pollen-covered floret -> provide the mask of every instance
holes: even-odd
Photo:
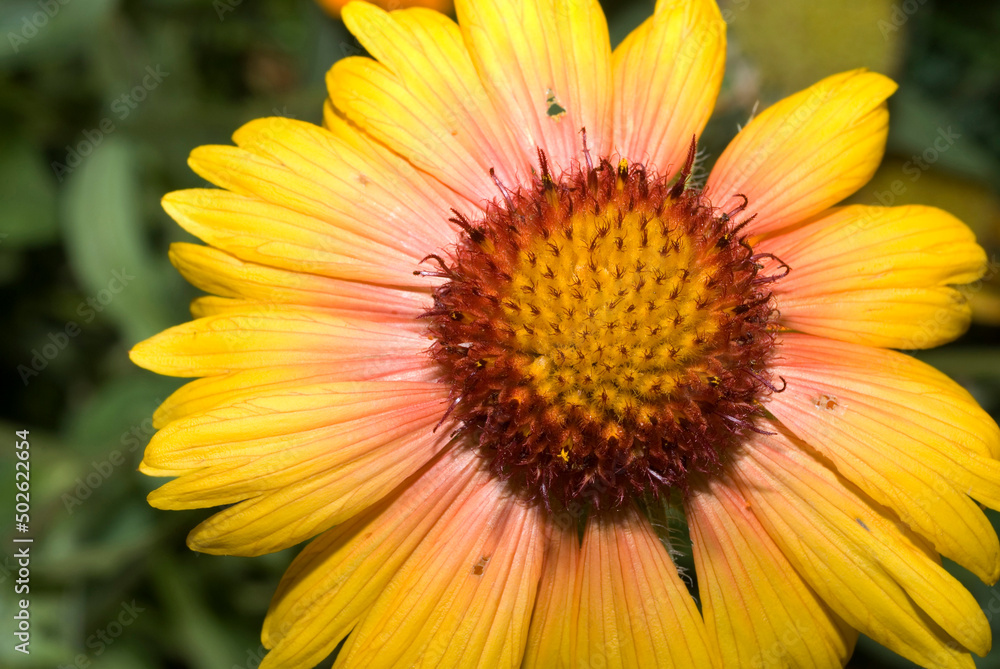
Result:
[[[773,343],[774,310],[766,286],[777,277],[760,275],[761,259],[739,233],[746,211],[719,212],[695,190],[686,188],[687,170],[673,183],[649,175],[641,165],[601,163],[597,168],[576,169],[554,181],[542,156],[540,173],[531,184],[489,206],[482,221],[454,220],[466,231],[450,262],[438,258],[449,281],[436,291],[431,329],[436,339],[434,352],[453,384],[454,409],[498,473],[523,487],[530,497],[571,499],[584,496],[598,506],[616,506],[629,496],[685,485],[689,472],[713,470],[734,438],[752,428],[761,396],[774,389],[766,367]]]

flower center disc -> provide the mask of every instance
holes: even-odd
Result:
[[[496,474],[512,480],[534,498],[569,500],[584,496],[600,507],[614,507],[630,496],[685,486],[690,473],[716,469],[725,450],[749,428],[760,409],[759,398],[772,388],[766,366],[772,346],[773,308],[764,286],[775,278],[759,276],[758,259],[730,215],[714,210],[695,190],[685,190],[686,173],[674,185],[648,177],[643,167],[603,163],[598,169],[568,173],[555,183],[542,161],[542,173],[531,185],[488,207],[482,222],[454,219],[466,231],[449,264],[441,260],[448,282],[436,290],[431,329],[436,339],[434,353],[453,384],[454,411],[488,458]]]

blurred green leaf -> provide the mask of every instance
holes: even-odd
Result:
[[[99,36],[99,26],[108,19],[118,4],[118,0],[11,0],[5,0],[0,7],[0,67],[25,60],[34,61],[52,61],[65,57],[68,52]]]
[[[49,669],[71,660],[82,650],[75,647],[73,621],[82,619],[83,602],[80,597],[66,593],[31,593],[29,609],[32,635],[30,648],[32,652],[26,657],[13,649],[13,643],[0,644],[0,666],[30,669]],[[6,633],[13,616],[11,608],[13,601],[1,601],[0,614],[5,622],[3,629]],[[8,632],[5,638],[14,638]]]
[[[151,419],[154,411],[178,385],[177,380],[145,373],[137,369],[135,374],[113,380],[103,386],[85,403],[75,407],[69,416],[65,432],[67,441],[76,445],[76,452],[84,458],[104,456],[116,449],[137,462],[145,445],[154,432]]]
[[[118,323],[130,343],[146,338],[172,324],[166,295],[161,282],[166,279],[165,263],[153,261],[142,235],[137,198],[139,182],[134,150],[128,139],[104,135],[91,155],[82,157],[79,166],[70,174],[64,201],[63,222],[65,226],[65,237],[70,263],[87,292],[86,306],[81,306],[80,314],[85,324],[105,313]]]
[[[215,669],[219,667],[232,666],[234,658],[241,658],[243,654],[238,644],[225,627],[214,617],[197,591],[191,588],[173,562],[167,558],[156,562],[153,576],[166,609],[172,612],[171,618],[176,625],[174,632],[180,653],[191,667],[198,669]]]
[[[149,522],[152,514],[138,507],[145,502],[137,499],[138,503],[122,508],[122,503],[104,504],[104,516],[99,519],[105,526],[116,519],[110,513],[119,513],[123,521],[122,526],[131,525],[132,529],[141,528],[142,532],[133,531],[130,537],[99,542],[76,531],[82,522],[79,515],[64,519],[60,531],[54,532],[45,547],[46,564],[53,574],[58,574],[60,578],[81,582],[87,579],[107,580],[108,587],[120,588],[125,585],[122,580],[123,566],[141,559],[154,547],[161,534],[159,528]],[[83,514],[89,510],[92,515],[96,509],[94,501],[86,502],[79,513]],[[136,520],[138,514],[147,514],[143,523]]]
[[[994,180],[1000,178],[1000,167],[992,156],[978,145],[967,130],[960,125],[947,109],[923,95],[916,88],[902,87],[892,98],[892,113],[890,121],[890,149],[901,155],[912,155],[914,160],[920,157],[929,165],[964,173],[980,180]]]
[[[4,210],[0,218],[0,244],[4,250],[50,243],[56,239],[58,229],[56,218],[54,178],[44,159],[41,149],[20,138],[0,138],[0,202],[4,202]]]

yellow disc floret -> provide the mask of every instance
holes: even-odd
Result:
[[[573,171],[555,182],[542,161],[542,172],[530,189],[504,194],[503,201],[488,208],[484,221],[453,220],[466,232],[450,263],[438,258],[449,281],[436,292],[432,331],[437,341],[434,351],[452,381],[455,410],[499,474],[511,478],[532,496],[571,498],[585,495],[598,505],[613,506],[629,495],[685,484],[689,472],[715,468],[730,441],[752,425],[760,396],[772,389],[766,366],[772,343],[772,307],[764,286],[776,277],[759,277],[758,258],[739,232],[733,213],[713,210],[696,191],[685,189],[686,174],[673,184],[648,177],[641,166],[602,164],[599,168]]]
[[[718,301],[723,292],[717,265],[700,263],[701,251],[688,235],[683,221],[668,220],[649,208],[623,212],[615,202],[600,211],[578,211],[570,217],[569,225],[548,239],[540,238],[520,253],[502,304],[505,319],[514,332],[515,348],[537,393],[555,406],[569,405],[595,415],[647,424],[659,413],[659,404],[693,375],[714,376],[705,358],[720,329],[720,315],[705,307]]]

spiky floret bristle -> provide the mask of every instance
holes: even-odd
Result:
[[[773,344],[775,314],[767,284],[779,277],[760,275],[762,259],[741,234],[745,205],[730,213],[714,209],[699,192],[685,188],[688,170],[672,183],[648,174],[641,165],[601,163],[597,168],[577,168],[554,180],[541,156],[541,169],[530,184],[488,206],[482,220],[453,219],[465,231],[449,262],[435,256],[449,281],[435,291],[435,308],[427,314],[435,341],[432,351],[453,386],[454,411],[499,476],[510,480],[530,497],[565,502],[583,497],[599,508],[616,507],[629,497],[685,487],[690,473],[715,470],[727,450],[754,425],[762,396],[774,390],[767,367]]]

